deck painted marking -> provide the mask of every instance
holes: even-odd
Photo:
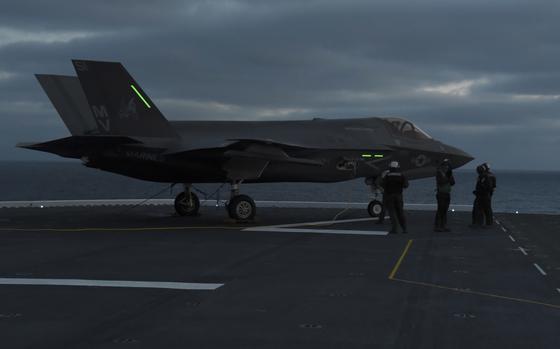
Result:
[[[519,246],[518,249],[526,256],[528,255],[526,251],[523,247]]]
[[[351,235],[361,235],[380,236],[384,236],[389,234],[385,231],[371,231],[349,230],[325,229],[317,229],[295,228],[269,227],[255,227],[253,228],[247,228],[242,230],[245,231],[273,232],[298,233],[326,234]]]
[[[538,271],[544,276],[548,275],[547,274],[537,263],[533,263],[533,264]]]
[[[225,229],[240,230],[240,227],[224,226],[164,226],[160,227],[143,227],[117,228],[104,227],[62,228],[19,228],[21,227],[5,228],[7,227],[0,228],[0,231],[22,231],[45,232],[85,232],[108,231],[153,231],[170,230],[213,229]]]
[[[343,223],[347,223],[360,222],[377,220],[377,218],[357,218],[357,219],[335,220],[322,221],[310,222],[296,223],[284,224],[271,226],[269,227],[287,228],[291,227],[308,226],[314,226],[329,225]]]
[[[64,286],[109,287],[138,288],[151,288],[166,289],[189,290],[214,290],[224,285],[225,284],[213,283],[197,283],[175,282],[141,281],[106,280],[74,279],[56,279],[34,278],[0,278],[0,285],[30,285],[53,286]]]
[[[402,253],[397,261],[388,277],[388,278],[392,280],[397,272],[401,264],[409,250],[413,240],[411,239],[410,241],[409,239]]]
[[[360,230],[348,230],[326,229],[317,229],[301,228],[299,227],[314,226],[326,226],[335,224],[346,223],[370,221],[377,220],[377,218],[361,218],[357,219],[335,220],[324,221],[309,222],[285,224],[268,226],[261,226],[245,228],[243,231],[275,232],[276,232],[325,234],[356,235],[384,236],[388,234],[388,231]]]
[[[502,231],[507,233],[506,227],[505,229],[502,225],[501,227]]]
[[[510,239],[512,242],[516,242],[516,240],[511,236],[513,235],[508,235]]]
[[[481,296],[517,302],[543,306],[552,308],[556,309],[560,309],[560,305],[554,304],[533,300],[514,297],[504,296],[502,295],[476,291],[468,289],[452,287],[441,285],[423,282],[416,281],[397,278],[390,279],[392,280],[418,286],[430,287],[459,293],[466,294]]]
[[[409,250],[411,243],[412,245],[413,240],[409,240],[397,262],[393,268],[388,278],[392,281],[400,282],[412,285],[427,287],[450,291],[465,294],[488,297],[498,299],[512,301],[522,303],[544,306],[556,309],[560,309],[560,305],[533,300],[514,297],[507,296],[485,292],[482,292],[465,288],[452,287],[443,285],[418,281],[403,279],[395,277],[396,274],[401,264]],[[556,289],[560,294],[560,287]]]

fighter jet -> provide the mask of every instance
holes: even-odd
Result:
[[[53,153],[63,157],[80,159],[85,166],[149,181],[184,184],[184,190],[175,197],[175,211],[182,216],[198,215],[200,200],[192,190],[192,183],[230,183],[231,194],[226,205],[229,216],[236,220],[252,220],[256,213],[255,202],[249,196],[240,194],[240,184],[245,183],[284,182],[336,182],[362,178],[373,188],[377,179],[392,161],[398,161],[404,174],[410,179],[434,176],[437,165],[446,157],[455,169],[474,159],[470,155],[459,149],[435,140],[410,121],[396,117],[381,117],[301,120],[297,121],[168,121],[150,98],[120,63],[83,60],[72,60],[77,76],[35,75],[71,133],[69,137],[38,143],[19,143],[18,147]],[[373,199],[368,207],[369,215],[376,216],[382,211],[381,202]]]

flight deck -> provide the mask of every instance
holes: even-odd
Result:
[[[557,348],[560,342],[560,216],[496,214],[498,223],[490,229],[469,229],[470,212],[450,212],[451,233],[432,233],[434,211],[408,211],[409,234],[388,234],[389,219],[381,226],[363,210],[326,208],[260,208],[256,222],[240,223],[224,218],[224,207],[204,207],[198,217],[176,217],[172,206],[61,207],[49,208],[0,208],[0,331],[3,348],[406,348]]]

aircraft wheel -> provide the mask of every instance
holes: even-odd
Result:
[[[249,196],[245,195],[238,195],[233,197],[227,205],[229,216],[233,219],[242,221],[251,220],[255,217],[256,211],[256,207],[255,203]]]
[[[383,205],[380,201],[376,200],[372,200],[369,204],[367,209],[370,216],[375,217],[379,217],[383,211]]]
[[[195,193],[190,192],[190,201],[187,197],[186,192],[180,192],[175,199],[174,206],[177,213],[181,216],[195,216],[198,212],[200,207],[200,203],[199,199]]]

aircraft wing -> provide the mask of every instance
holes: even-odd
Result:
[[[212,153],[221,157],[230,158],[238,158],[280,162],[296,163],[317,166],[323,165],[321,161],[290,156],[286,151],[297,149],[302,150],[306,148],[293,144],[285,144],[266,139],[231,139],[219,144],[197,144],[198,147],[181,147],[177,149],[170,149],[164,155],[183,157],[189,157],[197,154],[201,152],[208,153]]]
[[[305,148],[290,144],[282,144],[268,140],[241,139],[243,140],[228,140],[220,145],[222,146],[210,148],[201,148],[185,150],[185,148],[168,150],[165,155],[174,157],[178,157],[187,159],[192,158],[199,158],[212,159],[222,162],[221,168],[227,172],[229,178],[242,178],[246,180],[258,179],[271,161],[272,162],[299,164],[311,166],[322,166],[323,162],[313,159],[290,156],[289,151],[297,148],[301,150],[305,150]]]

